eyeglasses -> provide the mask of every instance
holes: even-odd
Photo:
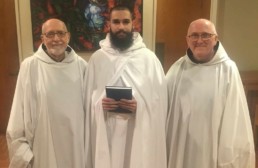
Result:
[[[203,33],[199,34],[195,33],[193,34],[192,34],[188,36],[191,40],[196,41],[200,38],[205,41],[206,40],[208,40],[213,36],[217,34],[205,33]]]
[[[63,38],[66,34],[68,32],[61,31],[57,31],[55,32],[52,31],[48,32],[44,34],[41,35],[45,35],[47,38],[51,38],[51,39],[55,37],[56,34],[58,36],[56,37]]]

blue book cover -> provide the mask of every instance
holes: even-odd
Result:
[[[106,86],[106,96],[109,98],[111,98],[117,101],[119,101],[121,99],[125,99],[132,100],[132,88],[130,87],[114,86]],[[114,112],[127,113],[131,113],[131,111],[125,109],[119,108],[116,109],[111,111]]]

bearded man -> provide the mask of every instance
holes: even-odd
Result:
[[[129,7],[123,6],[115,6],[110,13],[110,32],[105,39],[100,42],[100,49],[93,54],[89,62],[86,96],[87,106],[87,114],[90,114],[90,125],[86,127],[91,129],[91,139],[85,144],[92,147],[92,160],[95,168],[166,168],[165,127],[165,121],[167,109],[167,87],[165,81],[165,76],[160,62],[154,53],[147,49],[139,33],[133,32],[132,13]],[[117,101],[106,97],[105,86],[132,87],[132,100],[122,99]],[[118,107],[131,111],[129,113],[115,112],[111,112]]]

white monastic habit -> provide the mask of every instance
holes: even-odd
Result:
[[[168,81],[169,99],[169,110],[167,124],[167,140],[168,168],[255,168],[255,158],[253,137],[249,113],[244,90],[238,70],[235,63],[229,58],[222,45],[218,42],[218,49],[213,59],[207,63],[199,64],[192,62],[190,58],[191,52],[189,49],[186,55],[173,64],[166,76]]]
[[[21,65],[9,121],[7,131],[7,139],[10,156],[10,168],[25,168],[29,167],[38,168],[80,168],[84,167],[85,158],[84,153],[84,119],[85,115],[83,107],[84,105],[84,78],[86,73],[87,63],[80,57],[68,46],[69,51],[66,51],[65,59],[61,62],[55,62],[46,54],[41,45],[36,53],[32,56],[24,60]]]
[[[91,117],[91,142],[93,157],[93,163],[95,168],[166,168],[165,128],[165,124],[167,108],[167,87],[165,81],[165,76],[160,62],[153,52],[146,48],[139,33],[134,33],[134,41],[131,47],[123,51],[116,50],[111,45],[109,35],[104,40],[100,42],[101,49],[95,52],[89,61],[87,91],[87,101],[91,103],[91,109],[89,109]],[[105,86],[130,86],[133,90],[133,96],[137,102],[137,111],[133,114],[122,114],[111,112],[103,111],[102,104],[102,99],[106,97]]]

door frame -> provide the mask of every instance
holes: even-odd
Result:
[[[218,4],[218,0],[211,0],[210,16],[210,20],[214,23],[215,27],[217,24],[217,18]]]

